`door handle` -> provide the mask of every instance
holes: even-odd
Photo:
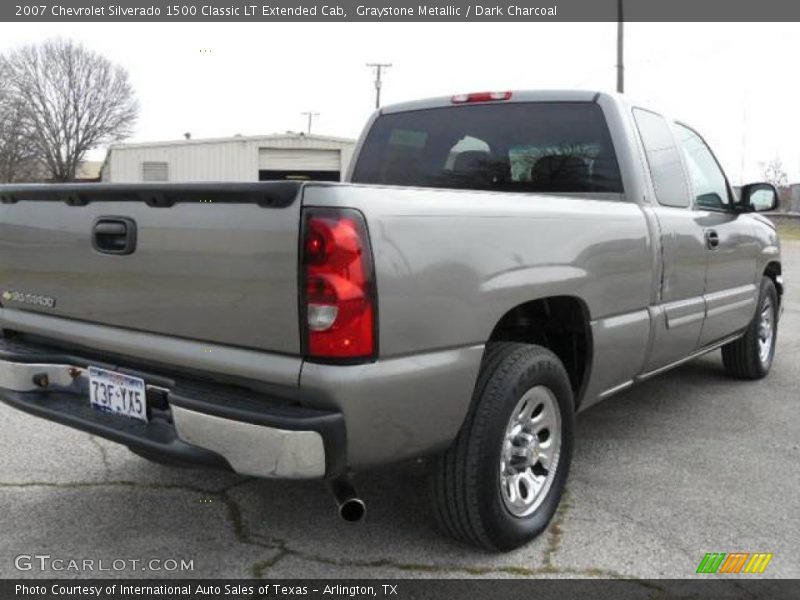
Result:
[[[94,222],[92,233],[92,245],[96,251],[104,254],[121,255],[132,254],[136,247],[136,222],[126,217],[100,217]]]
[[[710,249],[715,249],[719,244],[719,235],[715,230],[711,229],[705,229],[705,236],[707,247]]]

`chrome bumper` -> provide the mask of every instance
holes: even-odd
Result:
[[[89,378],[84,369],[68,365],[62,365],[27,363],[18,363],[0,360],[0,388],[21,392],[41,391],[51,389],[77,391],[82,378]]]
[[[268,478],[302,479],[307,478],[319,478],[325,476],[325,451],[322,437],[317,431],[290,431],[227,419],[174,406],[172,413],[178,436],[187,443],[207,449],[223,456],[237,473]]]
[[[297,430],[290,414],[287,418],[285,409],[280,417],[294,427],[289,429],[212,414],[178,405],[178,397],[169,407],[176,437],[181,443],[205,450],[220,456],[238,473],[257,477],[295,479],[318,478],[326,476],[326,449],[323,437],[318,430]],[[13,406],[53,420],[60,420],[46,412],[42,401],[54,394],[71,402],[83,402],[88,407],[88,368],[67,364],[26,363],[0,359],[0,398]],[[93,412],[86,411],[78,417],[73,415],[60,421],[132,446],[130,437],[122,438],[95,430],[101,425],[91,422],[94,418]],[[147,385],[147,390],[161,392],[170,398],[171,390],[159,386]],[[219,410],[225,410],[223,403],[218,404]],[[252,413],[257,417],[262,417],[261,413]],[[186,397],[181,402],[191,402]],[[37,402],[42,410],[37,412]]]

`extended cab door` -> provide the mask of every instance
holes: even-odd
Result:
[[[706,316],[698,345],[702,347],[711,344],[743,329],[752,320],[758,295],[757,260],[759,249],[749,219],[733,211],[733,197],[725,175],[709,147],[695,131],[682,124],[676,123],[675,129],[679,144],[683,150],[694,198],[694,210],[697,222],[702,226],[707,247],[706,274],[704,297]]]
[[[681,158],[681,151],[667,121],[661,115],[635,107],[633,115],[642,142],[655,196],[651,206],[658,224],[661,249],[661,284],[656,304],[650,308],[654,332],[649,355],[645,362],[645,373],[673,363],[697,349],[705,313],[704,295],[707,257],[707,249],[700,215],[691,208],[691,193]]]

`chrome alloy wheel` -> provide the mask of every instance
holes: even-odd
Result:
[[[758,333],[759,357],[762,365],[766,365],[769,361],[774,340],[774,323],[775,309],[771,298],[767,294],[761,306]]]
[[[503,501],[508,511],[516,517],[526,517],[535,511],[546,497],[555,477],[561,448],[561,415],[556,397],[550,389],[542,385],[537,385],[526,392],[515,407],[506,428],[500,460],[500,484]]]

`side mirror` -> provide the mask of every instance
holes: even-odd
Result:
[[[771,183],[754,183],[746,185],[741,188],[741,193],[740,206],[745,210],[760,212],[776,210],[779,205],[779,197],[777,189]]]

